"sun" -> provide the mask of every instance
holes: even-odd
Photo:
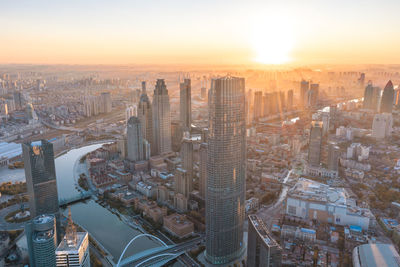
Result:
[[[251,44],[254,54],[254,61],[264,64],[283,64],[291,61],[291,54],[294,44],[294,37],[290,26],[291,26],[290,20],[277,17],[270,17],[266,19],[259,20],[254,22],[251,40]]]

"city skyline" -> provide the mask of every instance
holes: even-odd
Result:
[[[400,37],[395,33],[400,25],[396,10],[400,10],[400,2],[393,0],[379,1],[371,0],[365,1],[361,4],[342,0],[333,2],[310,0],[303,4],[293,0],[279,1],[252,1],[244,3],[239,1],[204,1],[188,5],[178,0],[165,2],[97,1],[80,1],[56,2],[44,0],[32,2],[28,1],[7,1],[3,5],[0,21],[4,28],[2,35],[3,41],[0,45],[0,64],[12,63],[35,64],[248,64],[252,65],[257,64],[385,64],[396,63],[400,60],[400,56],[396,49],[400,44]]]

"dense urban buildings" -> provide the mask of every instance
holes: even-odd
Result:
[[[245,82],[244,78],[228,77],[212,79],[209,95],[209,125],[208,148],[206,206],[206,259],[214,264],[221,264],[233,261],[241,257],[245,250],[243,235],[245,188],[246,166],[245,111]]]
[[[152,104],[153,133],[152,154],[156,155],[172,151],[171,150],[171,122],[170,105],[168,91],[164,79],[158,79],[155,86],[153,99]]]

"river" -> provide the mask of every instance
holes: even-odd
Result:
[[[98,241],[110,252],[116,263],[125,246],[132,238],[141,233],[133,229],[124,223],[114,214],[94,201],[89,199],[89,201],[77,203],[71,206],[72,219],[82,226]],[[66,153],[55,159],[55,165],[56,169],[58,193],[60,199],[73,197],[79,193],[76,188],[74,176],[74,169],[78,169],[86,167],[79,163],[79,159],[87,153],[101,147],[101,144],[96,144],[74,149]],[[130,248],[126,252],[125,256],[131,255],[149,248],[155,247],[157,243],[145,237],[132,244]],[[63,210],[65,215],[67,210]]]

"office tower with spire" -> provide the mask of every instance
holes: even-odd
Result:
[[[171,122],[170,105],[168,91],[164,79],[158,79],[155,86],[153,100],[152,104],[153,124],[153,143],[152,154],[157,155],[169,152],[171,151]]]
[[[26,181],[29,200],[29,205],[31,216],[34,217],[44,214],[54,214],[57,221],[57,233],[59,234],[60,229],[59,224],[59,209],[57,185],[54,158],[53,144],[45,140],[39,140],[41,141],[30,142],[22,144],[23,157],[24,163]]]
[[[153,132],[152,111],[152,107],[146,91],[146,83],[144,80],[142,83],[142,94],[141,94],[137,112],[138,114],[138,118],[140,121],[142,132],[142,136],[150,145],[150,149],[152,149],[153,137]]]
[[[132,117],[128,120],[127,127],[127,132],[126,136],[127,140],[127,151],[128,159],[132,161],[139,161],[144,159],[143,147],[144,145],[142,134],[142,127],[140,121],[137,117]]]
[[[78,232],[72,220],[71,211],[69,208],[68,219],[68,224],[66,229],[66,233],[63,239],[57,248],[55,252],[56,258],[56,267],[90,267],[89,241],[87,232]]]
[[[389,81],[386,85],[383,91],[381,102],[380,111],[382,113],[392,113],[393,106],[394,100],[394,88],[393,84],[391,80],[389,80]]]
[[[308,163],[312,166],[318,167],[320,165],[321,153],[322,139],[322,135],[323,131],[322,126],[323,123],[319,121],[313,121],[311,124],[308,155]]]
[[[30,266],[41,267],[56,267],[56,259],[55,252],[57,245],[56,219],[54,215],[47,214],[43,214],[35,217],[25,225],[25,232],[27,240],[28,249]]]
[[[206,259],[213,264],[225,264],[239,259],[245,251],[245,246],[243,240],[243,228],[245,212],[245,188],[246,166],[246,137],[245,114],[245,78],[229,77],[212,79],[208,102],[209,108],[209,124],[207,170],[206,209]]]
[[[180,83],[180,119],[182,127],[182,130],[185,131],[190,132],[191,128],[191,124],[192,120],[191,115],[191,80],[189,79],[184,79],[184,83]]]

